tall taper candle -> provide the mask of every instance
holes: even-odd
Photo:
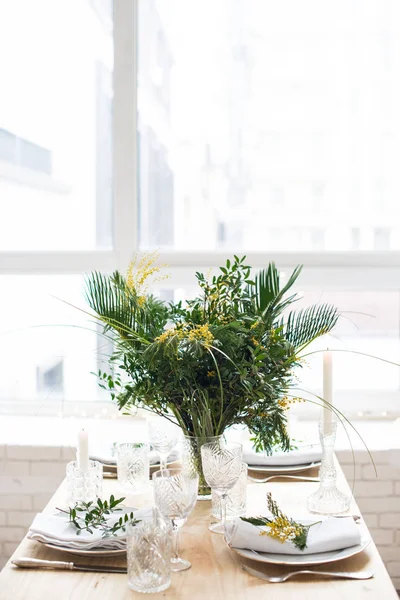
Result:
[[[89,467],[89,461],[88,438],[88,432],[84,430],[79,431],[78,439],[77,460],[78,468],[83,471],[88,471]]]
[[[333,390],[332,367],[332,352],[328,350],[323,352],[323,398],[329,405],[325,404],[323,408],[323,416],[324,434],[327,435],[332,434],[333,413],[330,407],[333,403]]]

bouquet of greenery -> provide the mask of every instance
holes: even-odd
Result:
[[[140,407],[178,423],[186,436],[204,437],[220,435],[229,427],[236,424],[246,425],[252,433],[256,448],[268,452],[277,444],[288,451],[290,442],[286,428],[286,409],[293,399],[289,392],[294,380],[294,368],[301,366],[300,353],[316,338],[331,331],[340,315],[334,306],[321,304],[294,312],[289,309],[298,297],[290,291],[302,270],[299,265],[282,287],[279,272],[273,262],[253,276],[243,257],[227,261],[217,274],[209,277],[196,272],[199,296],[184,303],[164,303],[147,292],[150,279],[159,278],[160,267],[154,253],[130,264],[126,277],[117,272],[109,276],[94,272],[87,277],[85,294],[88,303],[104,326],[104,334],[113,340],[114,352],[110,359],[112,374],[99,372],[100,384],[109,388],[120,409],[127,412]]]

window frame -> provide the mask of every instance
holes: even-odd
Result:
[[[93,270],[108,272],[118,269],[124,272],[133,254],[138,250],[138,212],[137,169],[132,167],[138,163],[137,150],[137,56],[138,0],[114,0],[113,17],[114,59],[113,82],[114,91],[113,102],[113,246],[111,250],[39,252],[0,252],[0,275],[22,274],[81,274]],[[400,290],[400,265],[400,252],[382,251],[360,251],[337,252],[324,251],[318,252],[246,252],[249,264],[256,268],[264,266],[272,259],[284,272],[299,264],[305,265],[300,285],[334,286],[338,289]],[[194,271],[219,266],[231,252],[227,250],[211,252],[173,251],[161,249],[164,261],[169,265],[171,274],[171,285],[184,285],[193,280]],[[93,402],[84,404],[84,411],[96,412],[105,403]],[[400,395],[391,391],[390,407],[394,406],[393,397]],[[361,410],[359,401],[353,410]],[[400,402],[399,407],[395,412],[400,416]],[[382,394],[377,402],[382,404]]]

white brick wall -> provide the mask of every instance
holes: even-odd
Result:
[[[400,591],[400,457],[398,452],[388,451],[373,452],[373,457],[378,474],[376,475],[367,453],[359,450],[356,454],[356,467],[354,487],[354,494],[375,542],[396,588]],[[353,462],[352,454],[348,452],[337,452],[338,457],[348,481],[352,485],[354,477]]]
[[[43,446],[30,447],[22,446],[0,446],[0,570],[12,554],[25,534],[36,513],[44,508],[54,492],[65,476],[65,465],[71,458],[71,448],[66,448]]]
[[[45,506],[65,475],[65,464],[73,458],[71,448],[49,447],[44,446],[36,447],[10,446],[0,446],[0,569],[12,554],[28,528],[35,514]],[[373,457],[378,471],[378,478],[375,474],[367,453],[363,451],[356,451],[354,493],[372,535],[397,589],[400,589],[400,457],[388,451],[375,452]],[[352,485],[354,473],[352,452],[343,451],[337,453],[348,481]]]

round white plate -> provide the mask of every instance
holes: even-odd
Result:
[[[103,465],[103,472],[117,472],[117,465],[115,464],[106,464],[102,463]],[[177,465],[175,464],[180,461],[179,460],[178,458],[177,460],[166,463],[168,468],[173,468],[173,465]],[[160,463],[153,463],[155,464],[150,464],[150,470],[159,469],[160,465]]]
[[[106,550],[82,550],[65,547],[60,546],[42,542],[44,546],[53,549],[70,554],[71,554],[89,557],[112,557],[124,555],[126,554],[126,549]]]
[[[246,549],[241,549],[231,548],[241,556],[258,562],[292,566],[307,566],[316,565],[333,562],[347,558],[362,552],[368,545],[371,539],[366,530],[363,531],[360,544],[345,549],[321,553],[304,555],[287,555],[281,554],[256,552]]]
[[[276,465],[272,466],[262,465],[248,465],[249,471],[264,473],[283,473],[281,474],[301,472],[313,468],[321,466],[321,461],[316,461],[314,462],[308,463],[301,465]]]

